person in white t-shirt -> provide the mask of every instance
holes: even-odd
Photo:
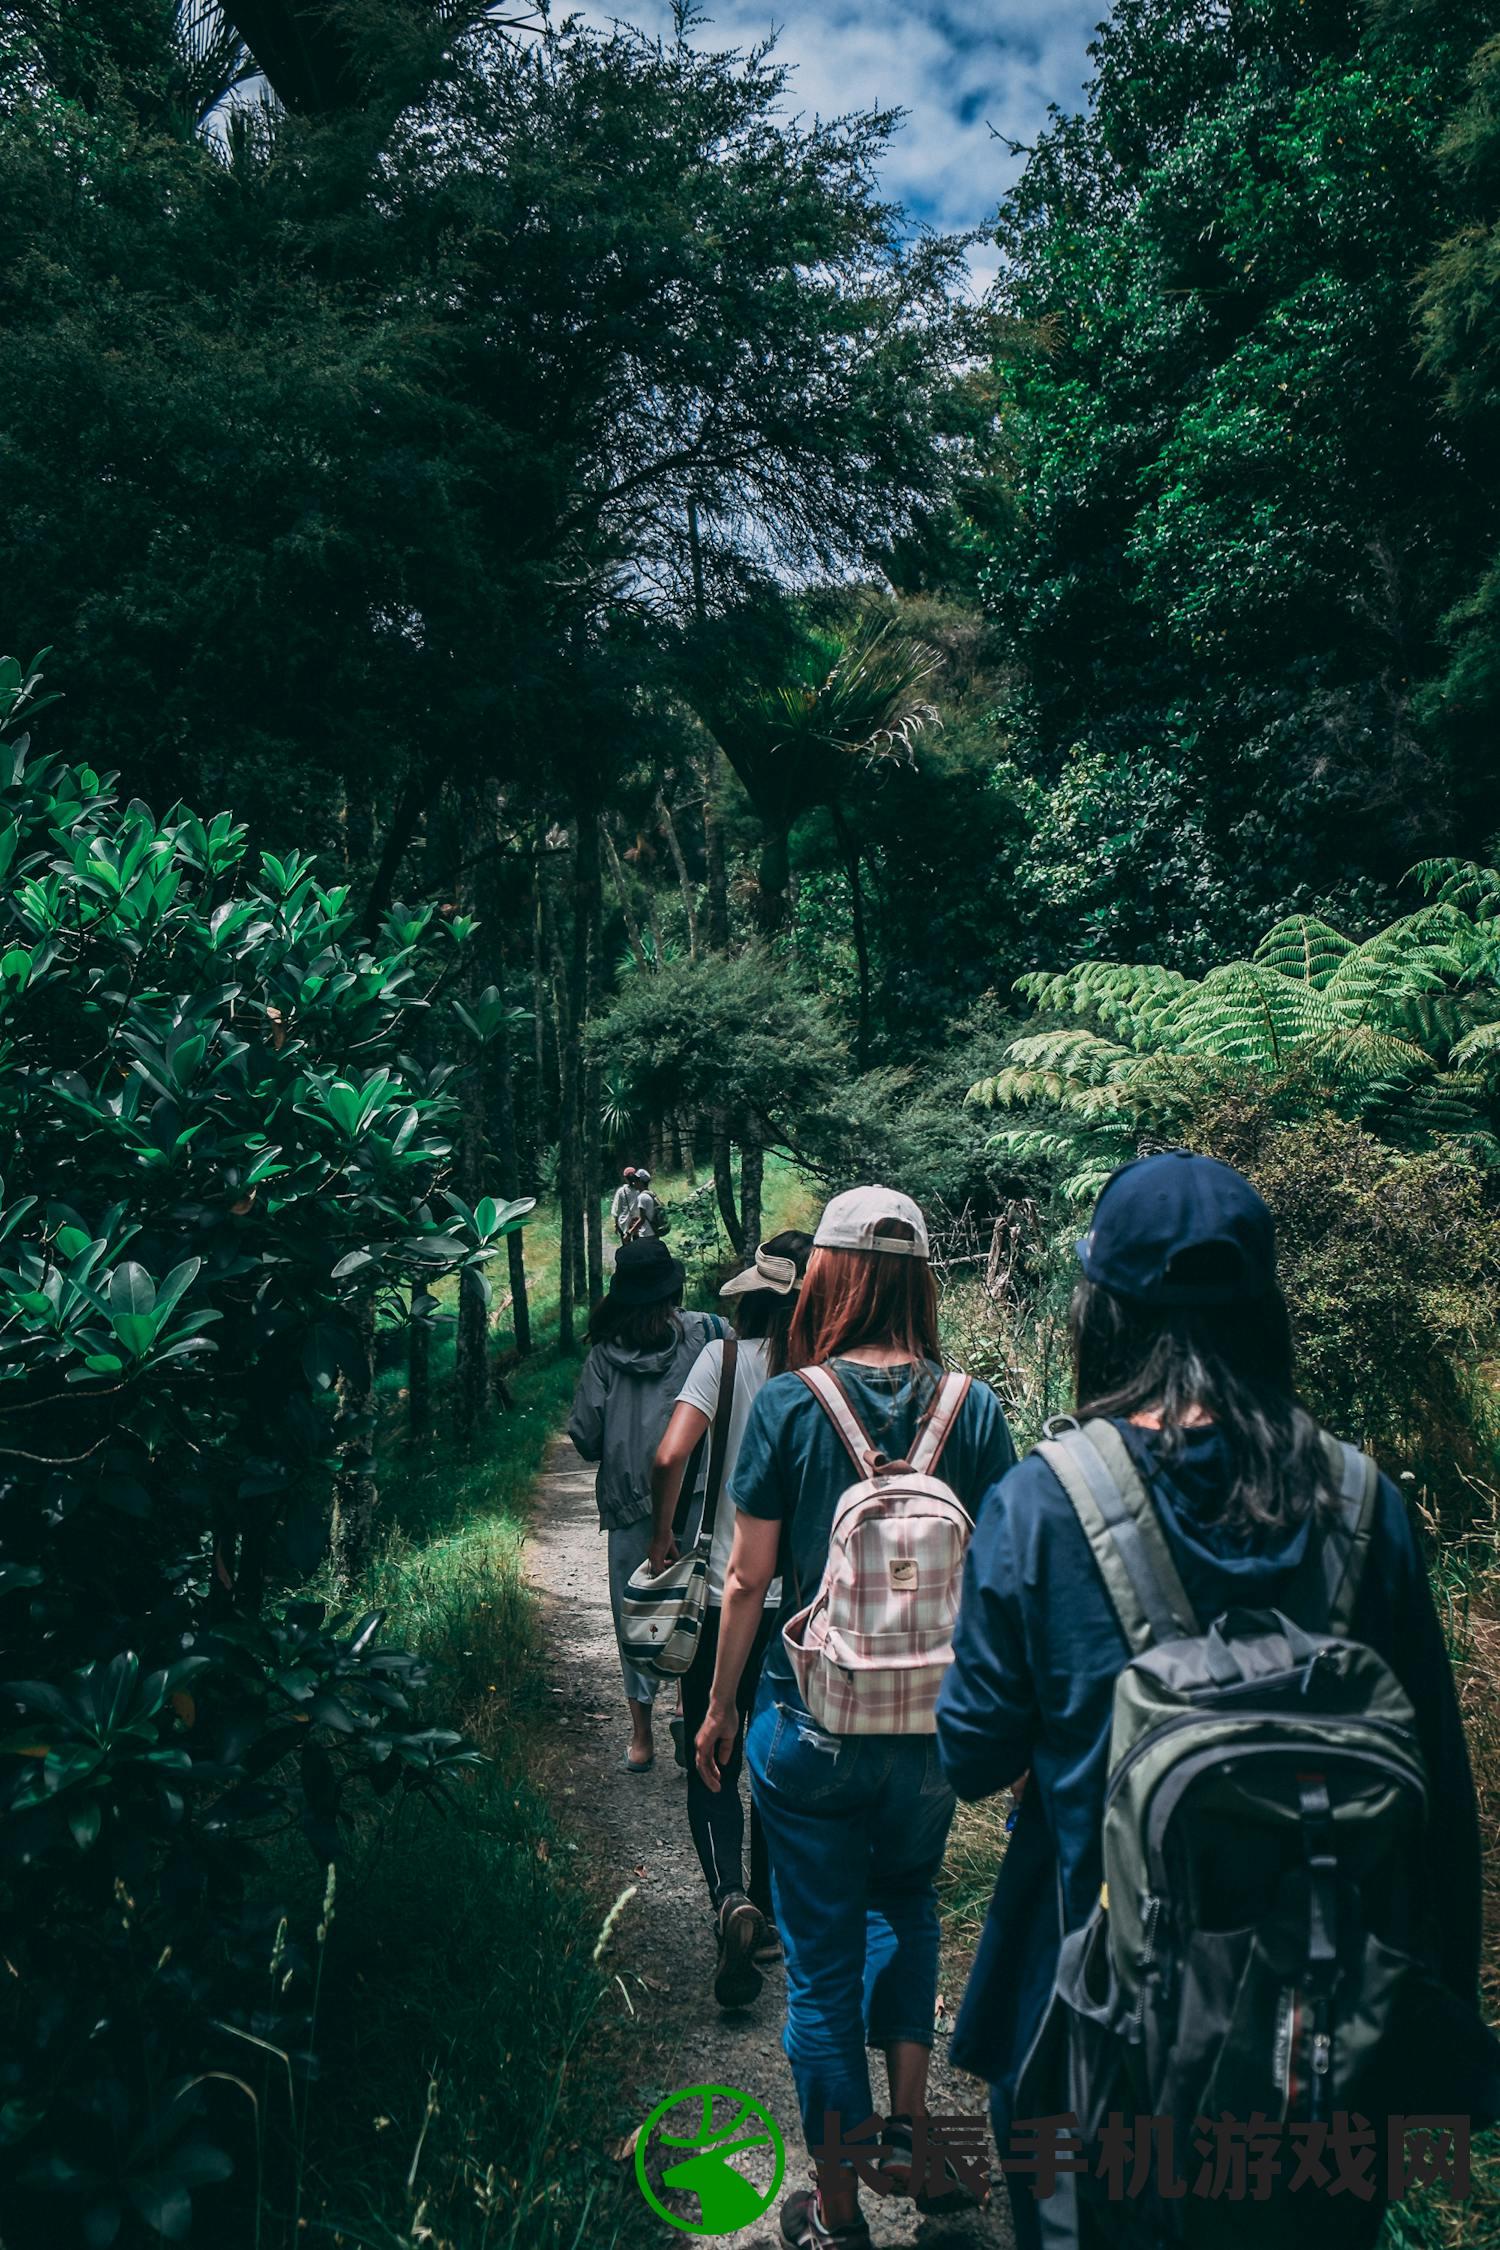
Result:
[[[762,1629],[739,1690],[740,1734],[717,1793],[708,1790],[691,1761],[687,1771],[688,1818],[716,1917],[718,1954],[713,1993],[726,2009],[747,2005],[762,1989],[762,1968],[781,1956],[772,1913],[768,1859],[757,1813],[751,1808],[748,1889],[744,1863],[744,1815],[739,1786],[744,1724],[753,1703],[763,1650],[778,1617],[780,1580],[769,1590]],[[709,1605],[694,1662],[681,1681],[683,1718],[690,1743],[707,1712],[735,1511],[728,1492],[734,1464],[755,1397],[769,1378],[786,1370],[788,1331],[812,1244],[810,1235],[790,1230],[759,1246],[753,1264],[726,1284],[720,1295],[735,1299],[735,1386],[709,1560]],[[706,1471],[726,1349],[722,1341],[708,1344],[690,1369],[655,1458],[652,1475],[653,1533],[647,1560],[655,1575],[678,1553],[673,1524],[687,1468],[697,1453]]]

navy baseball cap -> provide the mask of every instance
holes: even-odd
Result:
[[[1075,1246],[1086,1277],[1124,1298],[1164,1306],[1219,1306],[1260,1298],[1275,1285],[1276,1275],[1274,1222],[1270,1211],[1251,1183],[1233,1168],[1212,1158],[1181,1149],[1138,1159],[1116,1171],[1099,1195],[1089,1233]]]

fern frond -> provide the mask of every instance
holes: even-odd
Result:
[[[1179,972],[1153,964],[1087,962],[1065,972],[1034,972],[1017,980],[1017,989],[1033,1000],[1040,1012],[1092,1015],[1138,1047],[1150,1043],[1151,1032],[1178,997],[1191,989],[1191,981]]]
[[[1297,1048],[1325,1035],[1337,1020],[1324,995],[1311,985],[1249,962],[1237,962],[1215,969],[1178,1001],[1163,1025],[1164,1044],[1202,1052],[1271,1072],[1284,1068]]]
[[[1416,882],[1429,896],[1479,921],[1500,917],[1500,870],[1452,857],[1438,857],[1421,861],[1408,872],[1407,880]]]
[[[1354,942],[1328,924],[1313,916],[1291,916],[1274,925],[1256,948],[1252,963],[1320,989],[1326,985],[1342,961],[1355,950]]]

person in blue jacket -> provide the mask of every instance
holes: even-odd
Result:
[[[1106,1184],[1078,1253],[1083,1270],[1071,1311],[1079,1419],[1108,1417],[1121,1432],[1153,1496],[1183,1587],[1199,1616],[1283,1606],[1307,1546],[1323,1471],[1316,1432],[1296,1411],[1290,1321],[1276,1275],[1273,1218],[1249,1181],[1211,1158],[1171,1151],[1127,1165]],[[1102,1817],[1114,1683],[1130,1654],[1074,1507],[1042,1457],[1031,1454],[986,1495],[968,1554],[953,1663],[937,1709],[939,1758],[959,1798],[973,1801],[1027,1780],[951,2045],[953,2063],[989,2081],[997,2147],[1007,2149],[1016,2081],[1053,1987],[1062,1936],[1086,1922],[1100,1893]],[[1352,1634],[1386,1658],[1412,1701],[1430,1778],[1429,1893],[1442,1934],[1441,1976],[1468,2007],[1475,2001],[1481,1929],[1481,1861],[1476,1803],[1453,1678],[1420,1553],[1399,1490],[1383,1476]],[[1010,2181],[1018,2250],[1042,2244],[1044,2206],[1022,2180]]]

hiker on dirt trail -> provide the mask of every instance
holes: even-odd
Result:
[[[630,1237],[639,1194],[637,1168],[627,1165],[624,1169],[621,1183],[615,1191],[611,1204],[611,1217],[617,1239],[622,1242]]]
[[[659,1218],[660,1206],[651,1188],[652,1175],[647,1169],[638,1169],[636,1175],[637,1200],[630,1222],[630,1240],[654,1240],[661,1231]]]
[[[786,1954],[787,2019],[784,2037],[817,2183],[788,2197],[779,2221],[785,2244],[868,2250],[855,2172],[827,2150],[835,2112],[851,2132],[872,2118],[868,2047],[883,2049],[889,2084],[882,2167],[897,2192],[911,2189],[914,2139],[927,2136],[926,2093],[938,1979],[939,1920],[934,1885],[954,1807],[931,1734],[935,1687],[947,1660],[969,1513],[1015,1458],[1002,1408],[987,1386],[943,1374],[926,1224],[910,1198],[869,1186],[834,1197],[823,1212],[790,1335],[790,1372],[769,1380],[753,1406],[731,1485],[736,1513],[709,1707],[696,1739],[699,1774],[715,1790],[738,1741],[738,1680],[752,1653],[772,1579],[781,1574],[792,1616],[771,1638],[745,1746],[755,1804],[767,1832],[776,1915]],[[917,2207],[945,2211],[978,2199],[945,2159],[927,2167]],[[826,1637],[837,1621],[851,1669],[841,1680]],[[844,1729],[818,1719],[848,1696]]]
[[[595,1487],[602,1528],[607,1532],[611,1604],[618,1635],[623,1592],[632,1572],[644,1561],[652,1536],[651,1470],[656,1450],[692,1365],[707,1342],[725,1334],[727,1324],[716,1316],[680,1309],[685,1270],[659,1241],[623,1242],[616,1255],[609,1290],[590,1318],[588,1353],[575,1395],[567,1433],[583,1460],[599,1464]],[[622,1646],[621,1661],[631,1720],[631,1738],[624,1763],[631,1774],[646,1773],[654,1762],[652,1707],[658,1682],[631,1663]]]
[[[1272,2119],[1282,2171],[1263,2200],[1147,2193],[1098,2205],[1095,2179],[1066,2174],[1046,2202],[1010,2179],[1018,2245],[1334,2246],[1373,2243],[1383,2223],[1386,2113],[1481,2114],[1494,2097],[1493,2051],[1475,2013],[1482,1899],[1476,1807],[1454,1682],[1419,1549],[1399,1491],[1355,1450],[1325,1438],[1296,1402],[1289,1312],[1277,1281],[1273,1217],[1249,1182],[1214,1159],[1173,1151],[1128,1164],[1106,1184],[1083,1242],[1071,1317],[1078,1407],[984,1502],[966,1560],[954,1660],[937,1702],[938,1749],[947,1778],[966,1801],[1029,1777],[950,2048],[954,2064],[991,2082],[995,2141],[1004,2155],[1014,2119],[1076,2111],[1093,2167],[1105,2115],[1172,2120],[1175,2180],[1199,2179],[1203,2118]],[[1286,2200],[1303,2133],[1354,2113],[1380,2121],[1369,2200],[1310,2183]]]
[[[713,1996],[722,2008],[746,2006],[760,1994],[763,1967],[779,1959],[764,1831],[752,1803],[748,1889],[744,1869],[744,1818],[740,1789],[744,1724],[753,1706],[764,1650],[780,1600],[780,1586],[772,1583],[764,1616],[741,1675],[737,1699],[741,1725],[717,1790],[707,1787],[693,1760],[687,1774],[688,1818],[716,1919],[718,1954]],[[786,1370],[791,1323],[813,1241],[806,1233],[787,1230],[759,1246],[752,1264],[725,1284],[720,1297],[734,1299],[733,1390],[725,1430],[709,1555],[708,1606],[697,1651],[682,1681],[682,1715],[688,1738],[695,1738],[708,1709],[717,1651],[725,1575],[736,1513],[727,1495],[752,1405],[767,1381]],[[656,1456],[652,1482],[656,1517],[648,1563],[658,1576],[678,1552],[672,1524],[687,1467],[716,1425],[730,1343],[709,1343],[694,1363]]]

